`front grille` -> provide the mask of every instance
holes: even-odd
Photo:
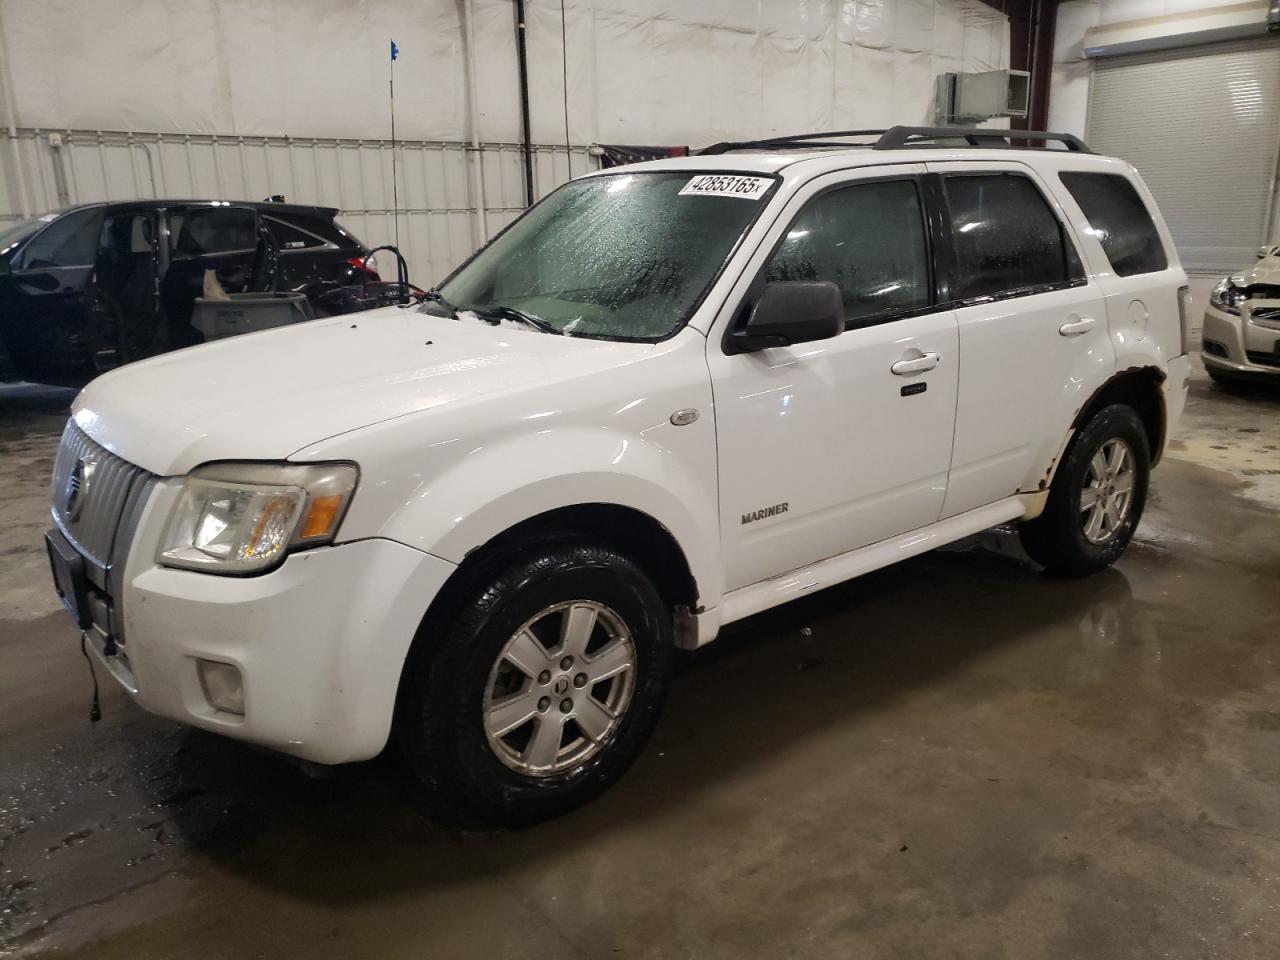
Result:
[[[1252,324],[1270,329],[1280,329],[1280,307],[1252,308],[1249,315]]]
[[[52,510],[56,521],[69,540],[92,562],[104,569],[110,566],[117,533],[132,491],[144,485],[151,476],[148,472],[111,453],[93,440],[70,419],[63,433],[54,468],[51,489]],[[78,499],[78,503],[70,501],[69,496]]]
[[[1280,354],[1251,351],[1246,351],[1246,357],[1251,364],[1280,368]]]

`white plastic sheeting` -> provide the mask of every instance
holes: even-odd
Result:
[[[476,243],[469,125],[462,0],[0,0],[0,11],[29,209],[48,209],[64,194],[71,202],[159,195],[243,199],[283,192],[290,200],[339,206],[355,231],[370,245],[390,240],[389,39],[401,49],[395,65],[397,135],[408,144],[397,154],[415,278],[433,280]],[[1008,67],[1008,18],[974,0],[564,0],[543,0],[526,0],[532,130],[538,153],[537,191],[539,195],[570,176],[566,141],[572,144],[573,174],[590,168],[584,146],[595,142],[704,145],[721,139],[930,121],[937,73]],[[523,204],[520,108],[513,0],[473,0],[477,125],[490,233],[506,223]],[[21,209],[11,150],[0,151],[0,223]],[[60,155],[67,183],[61,191],[54,173]],[[59,152],[49,146],[50,131],[69,142]]]
[[[0,0],[20,126],[194,133],[366,138],[387,136],[388,40],[394,36],[401,51],[396,67],[398,132],[406,138],[458,140],[468,136],[460,0]],[[934,75],[947,70],[1007,67],[1008,19],[977,0],[567,0],[569,134],[573,143],[610,142],[707,143],[719,139],[826,127],[925,121],[930,115]],[[474,0],[480,138],[498,142],[521,138],[512,0]],[[528,38],[535,141],[564,142],[561,13],[559,0],[528,0]]]
[[[565,4],[569,62],[569,131],[573,142],[709,143],[719,140],[816,130],[926,122],[931,119],[935,76],[942,71],[987,69],[1008,66],[1008,19],[976,0],[712,0],[694,4],[655,0],[572,2]],[[534,134],[539,141],[563,138],[561,59],[559,3],[536,0],[530,6],[531,79],[544,96],[534,103]]]

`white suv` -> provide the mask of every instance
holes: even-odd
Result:
[[[1184,406],[1188,373],[1185,276],[1149,193],[1128,163],[1095,156],[1070,136],[1031,134],[1068,149],[1015,149],[993,132],[896,128],[861,146],[865,133],[719,145],[698,155],[594,173],[564,185],[513,223],[422,302],[251,335],[169,354],[98,378],[77,398],[55,465],[49,549],[58,588],[96,655],[146,710],[324,764],[363,760],[395,744],[435,811],[493,822],[534,822],[582,802],[623,773],[656,723],[676,648],[707,644],[725,624],[998,524],[1017,520],[1029,555],[1055,573],[1082,576],[1117,560],[1142,513],[1149,474]]]

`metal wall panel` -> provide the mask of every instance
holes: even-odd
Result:
[[[1218,272],[1241,269],[1255,257],[1257,247],[1268,239],[1280,148],[1280,38],[1265,38],[1097,61],[1091,92],[1087,140],[1095,151],[1125,158],[1139,170],[1161,206],[1186,269]]]
[[[28,213],[37,213],[73,203],[155,197],[252,200],[282,193],[288,201],[339,207],[341,222],[370,247],[395,241],[390,141],[20,129],[17,142],[26,176]],[[424,288],[437,282],[479,245],[470,171],[475,156],[468,143],[448,141],[396,141],[395,156],[399,196],[399,243],[410,265],[410,279]],[[524,210],[523,150],[519,144],[484,143],[479,153],[483,175],[488,236],[494,235]],[[586,146],[534,146],[535,191],[538,199],[568,179],[599,166]],[[20,218],[21,203],[6,161],[0,179],[0,225]]]

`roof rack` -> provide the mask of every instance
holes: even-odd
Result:
[[[771,138],[751,141],[724,141],[700,150],[697,155],[716,155],[743,149],[768,150],[801,147],[835,147],[866,146],[876,150],[889,150],[930,146],[941,140],[963,140],[968,147],[983,148],[1013,148],[1012,139],[1061,142],[1069,152],[1092,153],[1089,147],[1075,135],[1040,131],[987,128],[893,126],[889,128],[823,132]],[[879,138],[872,144],[854,144],[835,142],[831,138],[872,137]]]

